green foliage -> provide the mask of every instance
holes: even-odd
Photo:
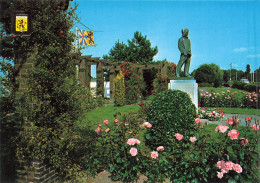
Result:
[[[126,103],[127,105],[136,103],[136,102],[142,98],[143,89],[144,91],[145,89],[145,85],[143,77],[139,70],[133,68],[132,64],[128,62],[125,62],[120,66],[122,70],[124,75],[125,87],[125,91]]]
[[[0,56],[4,58],[5,62],[1,64],[1,68],[5,73],[3,84],[8,87],[11,95],[1,98],[1,108],[5,110],[1,114],[1,128],[11,129],[15,130],[15,126],[21,127],[20,132],[16,135],[11,134],[11,130],[8,130],[10,139],[6,143],[15,144],[16,158],[29,162],[34,159],[50,164],[56,168],[61,182],[67,179],[76,180],[77,177],[82,175],[83,170],[89,169],[84,158],[89,158],[88,154],[90,150],[93,139],[86,141],[78,131],[77,122],[83,119],[83,111],[87,111],[96,105],[100,105],[99,101],[92,98],[90,91],[79,86],[75,79],[75,69],[71,61],[73,58],[77,58],[79,54],[72,52],[74,37],[75,35],[70,31],[73,26],[73,19],[75,16],[75,8],[64,9],[64,3],[59,0],[51,1],[23,1],[7,2],[6,16],[3,16],[1,20],[1,37],[0,39],[3,49]],[[11,14],[14,9],[21,9],[25,11],[29,14],[32,21],[32,26],[33,32],[29,37],[21,36],[17,36],[10,34],[9,26],[11,21]],[[27,75],[28,77],[24,76],[25,81],[19,84],[17,77],[25,62],[33,63],[33,69],[21,74]],[[94,163],[90,162],[89,167]],[[25,88],[18,87],[24,85]]]
[[[154,86],[153,94],[159,93],[168,89],[168,84],[170,80],[168,77],[165,77],[161,74],[156,74],[156,77],[153,82],[153,88]]]
[[[125,93],[126,92],[125,89],[124,76],[121,70],[120,72],[116,77],[114,80],[114,97],[113,95],[115,106],[122,106],[124,105]]]
[[[96,160],[96,165],[101,166],[111,173],[112,180],[120,180],[124,182],[130,182],[137,181],[141,171],[140,160],[142,156],[140,152],[142,145],[137,145],[131,146],[127,144],[128,138],[138,138],[140,129],[139,127],[141,118],[136,115],[132,113],[123,116],[123,121],[118,121],[110,122],[107,124],[101,125],[100,123],[96,130],[97,136],[97,141],[95,149],[96,153],[93,155]],[[135,157],[130,155],[130,151],[131,147],[135,147],[138,149],[138,153]],[[119,118],[120,112],[114,115],[117,118]]]
[[[158,49],[157,47],[153,48],[151,47],[151,43],[148,39],[147,41],[147,36],[144,36],[139,32],[138,31],[134,33],[134,37],[132,40],[128,40],[128,44],[127,46],[124,42],[120,43],[119,40],[115,43],[115,46],[110,50],[109,55],[104,55],[103,57],[111,61],[120,61],[118,62],[124,61],[128,61],[134,63],[138,63],[142,64],[149,63],[153,61],[153,57],[158,53]]]
[[[197,69],[196,70],[194,76],[198,83],[214,83],[214,86],[217,87],[221,85],[221,81],[223,80],[223,73],[219,66],[215,64],[211,63],[213,64],[203,64]]]
[[[168,148],[172,148],[172,140],[175,133],[179,133],[185,135],[190,135],[195,133],[195,125],[194,121],[196,116],[196,108],[187,93],[177,90],[167,90],[155,95],[155,97],[149,105],[147,113],[147,120],[154,126],[147,131],[146,138],[146,142],[152,147],[157,147],[160,145],[166,146]]]

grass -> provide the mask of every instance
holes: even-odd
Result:
[[[86,113],[87,118],[83,121],[81,125],[83,125],[87,124],[92,128],[96,128],[97,125],[103,123],[104,120],[113,121],[115,120],[114,114],[117,112],[123,113],[121,114],[132,112],[136,112],[141,108],[137,105],[128,105],[120,107],[115,107],[112,105],[106,105],[108,106],[103,106],[92,110]],[[120,118],[119,119],[120,121]]]
[[[224,113],[239,114],[245,114],[252,115],[256,115],[260,116],[260,111],[259,109],[255,109],[241,108],[227,108],[223,107],[221,108],[224,112]]]

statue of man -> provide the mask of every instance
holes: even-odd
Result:
[[[192,54],[191,49],[191,43],[189,37],[188,39],[189,30],[187,29],[182,29],[182,36],[178,41],[178,47],[181,53],[179,62],[178,63],[176,70],[176,76],[179,77],[180,72],[183,65],[185,64],[184,69],[185,78],[186,77],[190,77],[189,72],[191,58]]]

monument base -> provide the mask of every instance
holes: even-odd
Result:
[[[187,78],[184,80],[170,80],[170,84],[169,82],[168,87],[170,89],[180,90],[184,92],[188,93],[191,98],[192,101],[195,105],[198,110],[198,85],[194,79],[187,79]]]

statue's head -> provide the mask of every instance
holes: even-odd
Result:
[[[189,29],[183,28],[185,29],[182,29],[181,33],[182,31],[182,36],[184,37],[188,37],[189,33]]]

